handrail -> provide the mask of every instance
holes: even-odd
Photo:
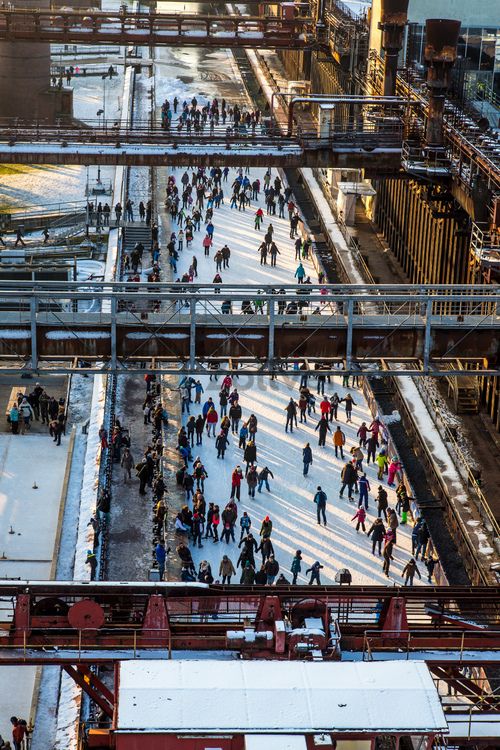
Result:
[[[467,459],[449,427],[445,418],[442,414],[439,402],[429,391],[427,384],[424,380],[419,379],[415,382],[422,396],[422,390],[425,394],[424,399],[429,399],[432,413],[439,422],[445,438],[446,442],[450,443],[459,461],[466,473],[468,482],[473,489],[479,502],[478,508],[481,516],[491,525],[491,532],[495,543],[500,543],[500,525],[495,516],[473,472]],[[472,369],[469,374],[474,375],[474,371]]]

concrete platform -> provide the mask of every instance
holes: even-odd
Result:
[[[0,579],[15,578],[42,580],[50,579],[61,510],[61,498],[64,481],[70,438],[63,436],[61,446],[56,446],[48,435],[24,435],[0,434]],[[11,734],[9,716],[16,715],[29,720],[32,715],[32,704],[37,672],[37,667],[3,667],[0,671],[0,734],[7,739]],[[1,619],[12,612],[11,602],[1,602]],[[39,489],[31,488],[35,480]]]

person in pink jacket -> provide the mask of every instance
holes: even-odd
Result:
[[[388,486],[394,486],[394,482],[396,473],[400,471],[402,467],[401,463],[397,457],[393,457],[389,466],[388,471]]]
[[[356,532],[358,532],[361,525],[363,532],[367,533],[366,532],[365,524],[366,516],[366,512],[364,507],[359,507],[356,513],[351,520],[357,519]]]
[[[218,415],[214,407],[212,406],[207,413],[206,419],[207,429],[207,436],[210,437],[211,432],[215,438],[215,427],[218,421]]]

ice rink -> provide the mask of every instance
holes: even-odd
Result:
[[[301,548],[303,561],[299,582],[307,582],[305,570],[317,559],[324,567],[320,574],[323,583],[333,583],[337,572],[348,567],[354,584],[402,584],[401,571],[411,555],[411,527],[398,527],[398,539],[389,579],[382,573],[382,558],[372,556],[370,540],[361,532],[357,533],[352,518],[357,508],[357,497],[355,503],[339,498],[340,472],[345,462],[335,458],[332,437],[329,433],[326,448],[318,448],[318,434],[314,429],[319,418],[319,397],[316,404],[316,414],[292,433],[285,434],[285,408],[291,395],[298,401],[300,376],[290,373],[272,382],[269,377],[242,376],[234,383],[240,394],[244,422],[253,412],[258,419],[257,446],[257,464],[259,469],[267,465],[274,475],[270,482],[270,494],[265,489],[253,499],[249,498],[247,484],[243,480],[237,527],[243,510],[251,516],[253,532],[258,540],[262,519],[268,514],[273,522],[272,541],[281,572],[290,580],[290,565],[296,550]],[[229,208],[232,184],[237,172],[232,169],[227,182],[223,183],[226,205],[214,211],[214,243],[208,259],[204,257],[202,243],[204,232],[195,232],[193,246],[180,254],[177,277],[187,271],[194,253],[198,260],[198,283],[211,282],[215,274],[214,253],[227,243],[231,251],[230,268],[221,273],[223,283],[263,283],[277,285],[293,283],[297,264],[288,220],[265,216],[261,232],[254,231],[255,202],[244,212]],[[242,450],[238,449],[238,438],[229,434],[230,445],[223,460],[216,458],[215,440],[205,434],[202,447],[193,449],[193,457],[200,455],[209,475],[205,485],[205,501],[217,503],[222,511],[230,496],[232,471],[237,464],[245,468]],[[355,401],[352,424],[347,425],[343,403],[339,409],[339,423],[346,436],[345,458],[350,458],[349,449],[357,443],[356,432],[363,421],[370,425],[371,415],[361,389],[348,389]],[[219,566],[223,554],[227,553],[235,566],[238,558],[239,531],[234,544],[214,543],[208,538],[203,548],[192,551],[196,564],[205,559],[211,563],[214,578],[218,580]],[[261,266],[258,248],[270,220],[273,224],[275,241],[280,252],[276,268]],[[313,498],[319,484],[327,494],[327,527],[318,526]],[[376,516],[374,496],[379,484],[375,469],[371,464],[366,470],[371,487],[367,530]],[[211,396],[219,413],[219,383],[212,382],[205,376],[200,378],[205,390],[201,403]],[[302,476],[302,448],[309,441],[313,451],[313,463],[307,477]],[[342,399],[348,391],[341,386],[341,377],[325,385],[325,394],[329,396],[336,392]],[[313,282],[317,282],[312,263],[305,261],[304,265]],[[383,483],[389,493],[389,505],[395,507],[395,492],[387,487],[386,478]],[[263,184],[264,170],[255,170],[250,175],[251,180],[258,176]],[[316,393],[316,378],[309,378],[309,388]],[[184,170],[171,171],[179,183]],[[192,404],[191,413],[198,415],[200,408]],[[258,204],[265,210],[262,192]],[[423,578],[426,569],[418,565]]]

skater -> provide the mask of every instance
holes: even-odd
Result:
[[[325,447],[326,441],[326,436],[327,432],[331,432],[327,419],[324,417],[322,417],[315,428],[315,431],[319,431],[319,436],[318,445],[321,447]]]
[[[267,582],[266,580],[267,585],[272,585],[279,571],[279,563],[275,560],[274,555],[271,555],[268,561],[266,562],[264,570],[265,570],[267,577]]]
[[[222,576],[222,584],[224,585],[225,583],[230,584],[231,582],[231,576],[236,575],[236,571],[232,562],[226,554],[224,554],[220,564],[219,571],[219,576]]]
[[[424,564],[427,570],[428,579],[428,583],[432,583],[432,577],[434,570],[435,566],[439,563],[439,560],[434,559],[432,555],[431,555],[424,560]]]
[[[426,554],[427,547],[430,537],[429,531],[427,525],[424,520],[421,525],[418,532],[417,540],[417,544],[415,554],[415,558],[417,561],[420,551],[422,554],[422,558],[424,558]]]
[[[368,510],[368,494],[370,490],[370,485],[366,473],[364,473],[358,481],[359,493],[358,507],[360,507],[364,504],[365,510]]]
[[[257,460],[256,451],[256,447],[255,443],[251,440],[249,440],[244,451],[244,456],[243,456],[245,463],[246,461],[245,477],[247,477],[249,468],[250,466],[254,466]]]
[[[291,397],[287,406],[285,410],[287,413],[285,432],[288,432],[288,427],[290,427],[290,430],[293,434],[293,429],[294,421],[297,427],[297,404],[292,397]]]
[[[301,571],[301,566],[302,556],[301,550],[297,550],[291,564],[291,572],[293,576],[292,585],[297,585],[297,579],[298,575]]]
[[[370,463],[370,457],[374,464],[376,460],[375,454],[376,456],[376,450],[378,446],[378,439],[376,435],[371,435],[368,439],[366,444],[367,450],[367,465],[371,464]]]
[[[394,545],[394,541],[390,532],[387,532],[384,538],[385,539],[385,543],[383,551],[383,571],[387,578],[389,577],[390,565],[391,560],[393,560],[392,554]]]
[[[251,526],[251,519],[248,515],[245,510],[240,520],[240,528],[241,532],[240,537],[240,543],[244,536],[248,536],[250,532]]]
[[[343,447],[346,441],[345,435],[341,429],[338,425],[333,435],[333,441],[335,452],[335,457],[338,458],[338,451],[340,451],[340,456],[343,461],[344,455]]]
[[[262,490],[262,487],[264,483],[268,492],[270,492],[270,488],[268,478],[270,477],[274,480],[274,476],[270,469],[266,466],[260,471],[259,475],[258,484],[258,490],[259,494]]]
[[[270,558],[274,556],[274,549],[271,541],[269,537],[263,535],[261,542],[256,551],[259,552],[260,550],[262,557],[262,564],[265,564]]]
[[[308,476],[309,467],[313,462],[312,450],[309,443],[306,443],[305,447],[304,447],[302,452],[303,458],[303,476]]]
[[[238,464],[232,472],[231,481],[231,498],[232,500],[235,496],[238,501],[240,501],[241,483],[243,476],[243,474],[240,466]]]
[[[382,448],[379,453],[376,459],[376,463],[378,467],[377,477],[379,481],[383,480],[384,473],[386,469],[388,462],[388,458],[386,452],[384,448]]]
[[[223,461],[225,456],[225,452],[230,443],[227,439],[226,433],[222,429],[215,441],[215,446],[217,450],[217,459],[221,458]]]
[[[211,433],[215,438],[215,427],[218,421],[218,415],[213,406],[211,406],[208,411],[206,417],[207,432],[207,436],[210,437]]]
[[[306,575],[311,572],[311,577],[309,581],[309,585],[311,585],[315,582],[319,585],[321,585],[320,576],[320,571],[324,566],[319,563],[319,561],[315,561],[313,565],[308,569],[306,571]]]
[[[248,494],[250,498],[255,498],[255,492],[258,482],[258,478],[257,467],[253,464],[249,469],[246,479],[248,487]]]
[[[231,405],[229,412],[229,417],[231,421],[231,428],[232,434],[237,434],[239,427],[239,422],[242,416],[242,410],[240,406],[238,400]]]
[[[395,483],[395,478],[397,473],[401,471],[402,467],[401,463],[397,457],[393,457],[389,465],[388,470],[388,486],[392,487]]]
[[[357,511],[351,520],[352,521],[357,519],[356,532],[358,532],[361,525],[362,531],[366,533],[365,523],[366,517],[366,510],[362,507],[358,507]]]
[[[378,486],[377,503],[377,511],[379,519],[383,513],[386,522],[387,522],[387,518],[388,498],[387,491],[380,485]]]
[[[402,572],[402,578],[405,578],[404,585],[407,586],[408,584],[413,587],[415,573],[416,573],[421,581],[421,575],[418,569],[415,559],[412,556],[404,568]]]
[[[314,497],[314,503],[316,504],[317,516],[317,521],[318,525],[321,525],[321,518],[322,516],[324,526],[327,526],[326,515],[326,507],[327,497],[326,493],[322,490],[321,486],[317,486],[317,491]]]
[[[367,436],[368,432],[368,429],[366,425],[366,422],[362,422],[362,424],[358,430],[357,433],[357,437],[359,437],[359,446],[362,447],[366,447],[367,442],[368,438]]]
[[[378,555],[381,556],[381,545],[385,535],[386,531],[383,523],[381,518],[376,518],[369,530],[368,529],[367,536],[370,537],[371,535],[372,547],[372,554],[375,555],[375,549],[378,545]]]
[[[300,262],[295,272],[294,276],[297,280],[297,282],[300,286],[304,283],[304,279],[306,275],[305,269],[304,268],[301,262]]]
[[[246,441],[248,437],[248,427],[246,422],[245,421],[239,431],[239,443],[238,447],[244,450],[246,446]]]
[[[352,409],[356,404],[353,399],[349,392],[346,397],[340,400],[345,403],[346,419],[346,423],[352,422]]]
[[[343,493],[346,487],[348,488],[348,499],[352,501],[353,488],[356,483],[357,479],[357,473],[355,468],[351,462],[347,462],[344,466],[341,474],[342,484],[339,495],[342,499]]]

